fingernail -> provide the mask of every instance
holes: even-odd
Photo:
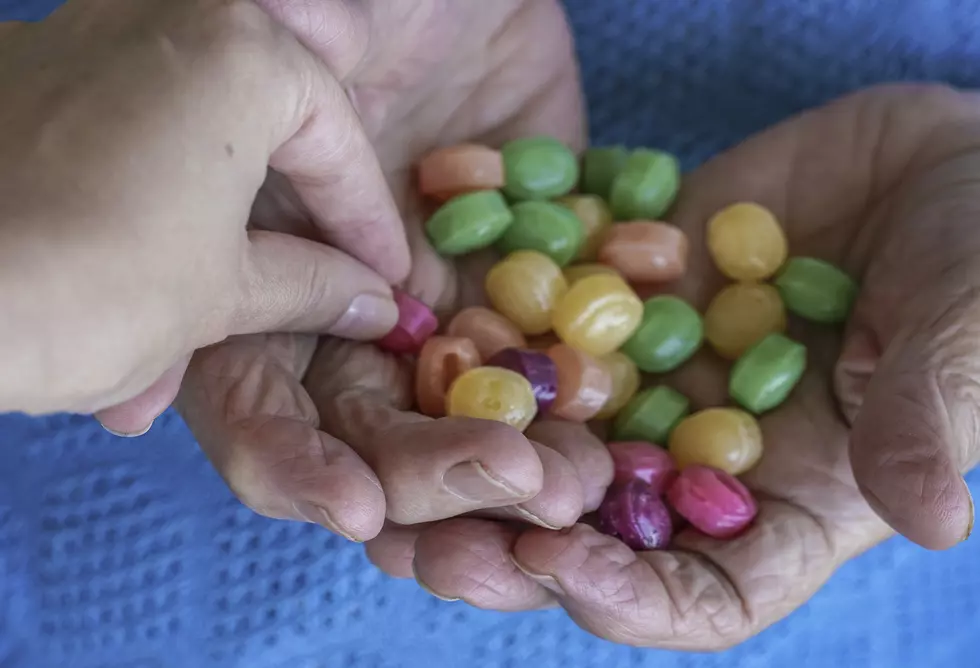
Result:
[[[125,433],[116,431],[106,426],[105,424],[99,423],[105,431],[115,436],[125,438],[134,438],[142,436],[149,432],[153,425],[155,420],[152,421],[141,431],[133,433]]]
[[[325,508],[301,500],[300,502],[294,502],[293,506],[299,516],[309,522],[318,524],[338,535],[352,542],[358,543],[362,542],[341,529]]]
[[[505,503],[526,498],[526,494],[514,489],[504,482],[495,478],[478,462],[471,461],[458,464],[449,469],[444,475],[443,482],[444,488],[456,496],[465,500],[488,503]]]
[[[550,524],[544,521],[539,517],[522,506],[517,504],[514,508],[515,512],[523,518],[528,521],[539,526],[555,531],[559,531],[561,527]]]
[[[332,329],[332,333],[345,338],[369,340],[382,337],[394,328],[398,321],[398,307],[390,296],[384,296],[372,293],[364,293],[354,298],[345,314],[338,321]]]
[[[515,556],[511,554],[510,558],[515,567],[531,580],[555,593],[564,593],[559,584],[556,578],[550,575],[535,573],[519,562]]]
[[[419,575],[415,564],[413,560],[412,567],[413,575],[418,585],[426,592],[436,598],[448,602],[456,602],[461,600],[460,598],[446,597],[436,592],[424,582],[424,581]]]
[[[964,479],[964,484],[966,487],[967,494],[970,505],[969,516],[969,523],[962,541],[966,541],[972,533],[975,519],[975,507],[971,492]]]

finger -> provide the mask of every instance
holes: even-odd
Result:
[[[322,343],[307,375],[307,386],[330,432],[350,444],[378,475],[388,500],[388,519],[400,524],[428,522],[486,508],[505,506],[526,501],[540,492],[543,480],[542,464],[532,444],[516,429],[498,422],[461,418],[432,419],[409,412],[412,375],[405,363],[369,345],[353,345],[330,338]]]
[[[794,506],[775,501],[762,503],[756,525],[735,541],[719,542],[688,531],[676,536],[677,550],[635,553],[619,541],[580,523],[567,532],[550,532],[531,528],[516,541],[513,559],[528,576],[552,591],[572,618],[585,629],[610,641],[638,646],[700,651],[727,648],[748,638],[803,604],[826,580],[837,565],[839,558],[819,522]]]
[[[366,555],[373,564],[388,575],[397,578],[414,578],[413,563],[415,556],[415,547],[417,538],[428,525],[403,526],[388,522],[378,536],[365,544]]]
[[[289,235],[266,231],[254,230],[249,232],[248,261],[244,270],[242,295],[231,319],[231,335],[275,331],[321,333],[352,339],[371,340],[380,338],[393,328],[398,319],[398,310],[387,282],[360,262],[329,246]]]
[[[511,559],[511,549],[519,534],[518,530],[501,523],[482,520],[459,518],[438,523],[421,532],[415,543],[414,569],[417,582],[428,592],[441,599],[452,601],[460,600],[479,608],[506,611],[534,610],[553,605],[553,596],[521,572]]]
[[[140,436],[148,432],[156,418],[164,412],[176,398],[185,372],[190,361],[189,354],[177,362],[148,388],[134,398],[95,413],[95,417],[106,430],[117,436],[130,437]]]
[[[318,413],[298,380],[309,358],[313,338],[279,335],[233,339],[214,347],[198,351],[187,370],[185,382],[178,397],[178,407],[212,463],[243,503],[262,515],[317,523],[351,540],[362,541],[373,537],[383,528],[385,501],[379,482],[368,466],[346,444],[318,429]]]
[[[403,224],[374,151],[345,92],[333,77],[324,75],[321,66],[314,64],[311,56],[311,95],[301,123],[289,137],[270,157],[269,166],[286,176],[323,234],[324,240],[362,261],[392,283],[399,283],[408,275],[411,262]]]
[[[594,435],[585,425],[557,420],[541,420],[531,425],[525,432],[527,437],[544,445],[563,456],[572,466],[581,485],[583,498],[583,512],[592,512],[598,508],[614,475],[614,468],[611,456],[603,442]]]
[[[543,472],[543,483],[539,492],[533,497],[516,505],[479,511],[478,515],[484,517],[519,520],[555,530],[573,525],[582,515],[584,504],[583,488],[577,468],[565,457],[556,451],[532,440],[532,445],[539,458]]]

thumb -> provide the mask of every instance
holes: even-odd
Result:
[[[877,342],[869,330],[857,329],[849,333],[837,370],[838,395],[844,398],[844,413],[857,411],[852,428],[850,458],[857,484],[870,505],[893,529],[922,546],[931,549],[947,549],[966,539],[973,527],[974,511],[971,493],[961,474],[977,460],[980,412],[980,303],[951,311],[911,334],[896,336],[877,360]],[[863,400],[849,405],[845,397],[863,393]]]
[[[250,242],[243,272],[241,292],[226,334],[231,335],[270,332],[287,332],[328,334],[348,339],[373,340],[383,337],[396,325],[398,310],[388,283],[365,265],[336,249],[317,242],[281,233],[253,230],[248,233]]]

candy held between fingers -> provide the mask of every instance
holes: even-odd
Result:
[[[398,354],[415,354],[419,352],[424,344],[435,332],[438,328],[438,320],[430,308],[423,303],[402,290],[396,289],[392,292],[399,311],[399,319],[394,328],[385,336],[377,342],[378,346],[386,351]]]
[[[554,402],[557,395],[558,378],[557,369],[553,360],[544,353],[514,348],[509,348],[499,352],[487,361],[487,366],[499,367],[511,370],[521,374],[530,382],[538,405],[538,413],[542,414],[548,411]]]
[[[511,370],[495,367],[479,367],[468,371],[458,377],[452,384],[447,394],[446,409],[447,415],[493,420],[505,423],[521,431],[525,430],[537,414],[537,403],[531,383],[521,375]]]
[[[724,359],[735,360],[749,348],[770,334],[783,332],[786,327],[786,311],[778,291],[769,284],[737,283],[724,287],[712,300],[704,314],[704,328],[705,338],[715,351]]]
[[[478,350],[473,342],[465,338],[441,336],[433,336],[426,341],[421,350],[416,367],[415,382],[416,402],[421,412],[432,417],[443,417],[446,412],[446,392],[456,378],[468,371],[479,366],[481,360]]]
[[[538,335],[551,331],[551,313],[567,290],[567,284],[560,268],[549,257],[535,251],[516,251],[492,267],[485,280],[485,289],[487,296],[494,308],[513,323],[524,335]]]
[[[737,203],[717,212],[708,223],[707,244],[711,255],[720,272],[735,281],[748,282],[765,280],[777,272],[787,258],[787,242],[784,232],[773,214],[763,207],[752,203]]]
[[[625,165],[630,155],[629,151],[623,146],[614,146],[612,147],[599,147],[587,149],[583,154],[582,158],[580,190],[584,193],[597,196],[604,199],[608,199],[615,179]]]
[[[824,324],[834,324],[846,321],[858,292],[857,283],[837,267],[816,258],[794,257],[787,262],[775,280],[775,284],[788,310],[805,319]]]
[[[446,256],[461,255],[490,246],[497,241],[512,223],[513,216],[502,195],[496,191],[484,191],[460,195],[451,199],[433,214],[426,224],[426,232],[433,247],[439,254]]]
[[[763,453],[762,433],[757,421],[749,414],[736,408],[709,408],[690,415],[676,425],[669,437],[669,451],[677,465],[682,470],[693,465],[709,466],[726,472],[732,475],[738,475],[749,470],[757,464]]]
[[[642,371],[650,373],[664,373],[675,369],[688,360],[700,348],[703,337],[703,327],[701,318],[697,311],[681,299],[671,295],[661,295],[647,300],[644,304],[642,323],[621,350],[630,357]]]
[[[613,181],[609,197],[611,207],[615,220],[621,221],[634,220],[655,220],[660,218],[669,210],[679,190],[681,177],[679,164],[675,157],[665,152],[645,149],[638,149],[631,154]]]
[[[518,328],[506,318],[492,310],[484,307],[469,307],[458,312],[448,325],[446,332],[449,336],[467,338],[473,342],[480,354],[482,360],[488,360],[502,350],[509,348],[525,348],[528,342]]]
[[[498,190],[504,186],[504,173],[503,158],[500,152],[489,147],[472,144],[463,144],[436,149],[424,157],[418,164],[419,191],[422,195],[444,201],[458,195],[477,191]]]
[[[567,208],[550,202],[538,201],[528,201],[516,204],[511,209],[514,219],[512,223],[496,244],[496,249],[505,255],[518,250],[532,250],[540,252],[548,256],[560,266],[565,266],[576,256],[583,241],[584,235],[583,224],[575,214]]]
[[[771,334],[745,352],[733,366],[729,380],[729,394],[736,402],[753,413],[760,414],[772,409],[786,400],[805,372],[807,353],[805,346],[780,334]]]
[[[730,539],[744,531],[756,517],[758,511],[756,503],[748,489],[734,477],[722,471],[702,466],[691,466],[681,471],[667,488],[667,500],[675,511],[695,528],[706,535],[720,539]]]
[[[688,414],[690,403],[686,397],[668,386],[663,385],[647,389],[635,395],[618,414],[614,422],[612,432],[615,440],[630,441],[638,440],[661,444],[665,444],[673,428]]]
[[[552,137],[544,136],[514,140],[505,144],[501,150],[504,162],[505,178],[504,192],[512,201],[541,200],[552,199],[569,193],[577,183],[579,176],[579,168],[576,156],[568,147]]]
[[[583,239],[575,260],[582,262],[587,262],[595,260],[601,245],[612,224],[612,213],[608,206],[601,197],[587,195],[569,195],[559,199],[557,203],[567,208],[578,217],[581,223],[583,232]]]
[[[599,253],[599,261],[614,267],[631,282],[668,282],[679,278],[686,272],[688,253],[688,241],[686,235],[677,227],[659,222],[636,221],[616,224],[607,234]]]
[[[552,326],[555,332],[566,344],[596,357],[604,356],[620,347],[633,333],[639,325],[643,316],[643,304],[624,280],[618,276],[604,275],[595,275],[578,280],[559,301],[552,312]]]
[[[663,494],[677,473],[677,468],[671,455],[661,447],[642,441],[611,442],[607,446],[614,463],[614,483],[624,484],[633,479],[639,479],[651,486],[657,494]]]
[[[598,511],[599,529],[604,533],[617,538],[633,550],[641,551],[667,548],[672,536],[673,528],[670,513],[656,490],[642,480],[634,479],[626,483],[614,485],[608,491]]]
[[[594,358],[565,344],[556,344],[547,350],[546,354],[553,360],[557,368],[558,380],[558,392],[551,410],[552,414],[563,419],[575,422],[584,422],[594,417],[607,402],[612,390],[612,380],[608,368]]]
[[[600,420],[607,420],[615,417],[638,391],[641,381],[639,370],[630,358],[618,351],[602,357],[599,361],[605,365],[610,375],[612,386],[611,395],[603,407],[594,418]]]

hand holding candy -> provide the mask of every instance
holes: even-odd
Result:
[[[619,541],[581,523],[565,534],[532,528],[518,535],[508,526],[477,519],[456,519],[429,527],[385,532],[368,547],[374,561],[390,572],[405,575],[391,555],[412,553],[416,575],[434,591],[484,607],[514,609],[546,604],[552,595],[585,628],[608,639],[639,645],[703,650],[737,643],[803,604],[840,564],[891,535],[886,522],[927,547],[946,548],[964,538],[972,523],[972,503],[959,473],[973,465],[980,452],[970,427],[976,418],[977,338],[971,302],[960,297],[970,273],[947,274],[950,267],[967,267],[978,243],[968,219],[944,213],[969,210],[978,193],[960,191],[978,175],[975,98],[941,88],[875,88],[788,122],[715,159],[690,176],[669,219],[689,236],[688,274],[677,287],[681,297],[701,311],[731,282],[715,269],[704,232],[710,220],[735,202],[757,202],[773,213],[785,230],[789,260],[781,266],[764,258],[783,256],[778,243],[759,248],[760,261],[747,264],[752,278],[768,277],[790,315],[787,335],[760,346],[743,364],[741,379],[712,349],[702,349],[680,369],[658,378],[655,392],[638,394],[618,415],[616,438],[654,440],[644,434],[664,434],[689,411],[730,403],[730,390],[749,411],[759,411],[764,447],[758,463],[741,477],[756,503],[719,472],[674,479],[666,497],[695,527],[674,532],[675,551],[634,552]],[[747,341],[783,334],[785,318],[769,290],[748,293],[743,297],[760,315],[726,332],[721,321],[705,328],[706,341],[726,359],[744,357]],[[652,329],[654,344],[641,349],[651,364],[672,366],[669,354],[652,354],[671,334]],[[756,457],[752,438],[740,442],[745,463]],[[766,411],[787,385],[795,388],[778,409]],[[802,371],[793,341],[806,345],[807,371]],[[659,406],[660,421],[642,415],[645,401]],[[856,146],[852,139],[857,129],[879,138]],[[602,187],[594,161],[582,173]],[[618,169],[614,151],[605,151],[606,171]],[[843,335],[828,323],[837,323],[852,309]],[[846,275],[863,278],[859,296]],[[725,273],[744,277],[737,264]],[[708,506],[690,504],[696,497],[710,501]],[[505,558],[511,550],[520,572]],[[720,304],[716,316],[733,307]],[[757,510],[753,525],[743,523]]]

